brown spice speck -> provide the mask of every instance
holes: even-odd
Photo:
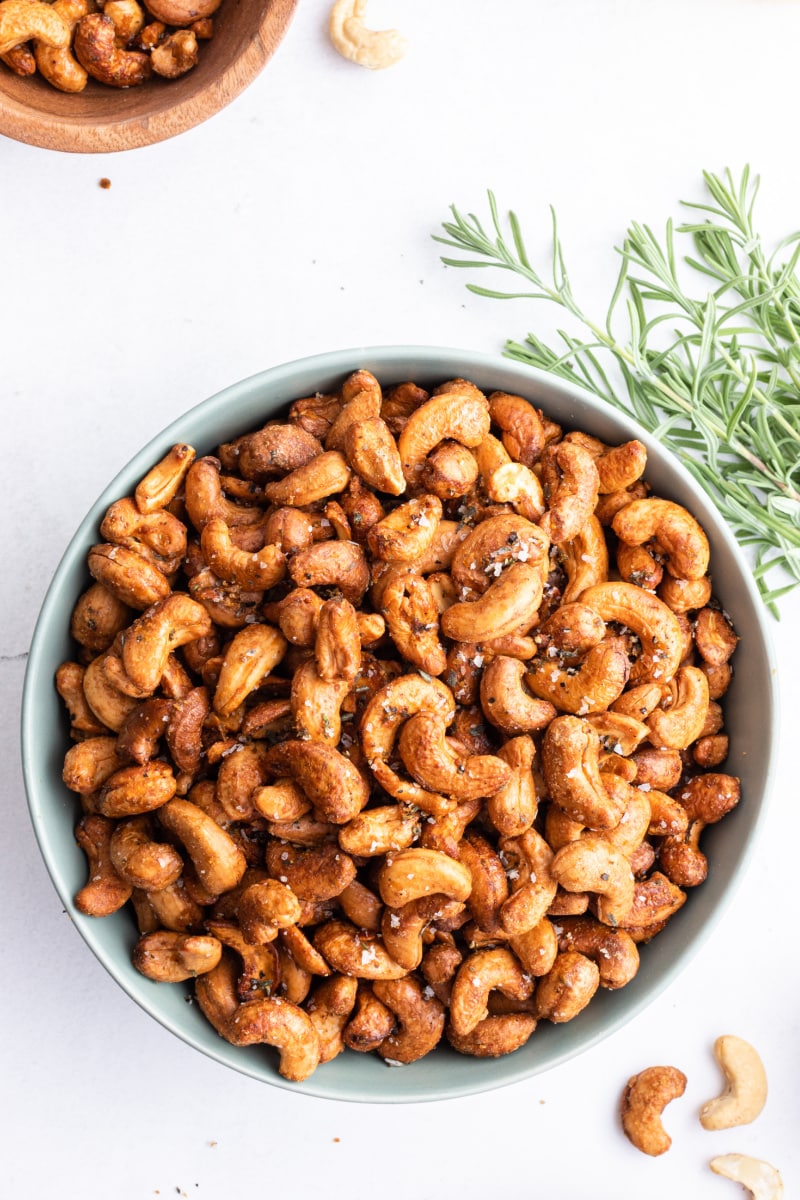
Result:
[[[102,177],[99,181],[99,187],[106,190],[111,187],[111,180],[106,177]]]

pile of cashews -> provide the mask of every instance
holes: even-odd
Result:
[[[58,90],[67,93],[82,93],[90,78],[110,87],[125,88],[141,85],[153,76],[174,80],[192,69],[199,60],[199,42],[213,38],[213,17],[222,0],[146,0],[146,4],[131,0],[0,0],[0,59],[13,73],[25,78],[38,74]]]
[[[62,779],[81,801],[76,837],[89,862],[88,881],[74,899],[80,913],[100,917],[130,905],[139,931],[133,962],[151,980],[194,983],[196,1002],[219,1034],[233,1044],[276,1046],[282,1075],[298,1081],[345,1050],[377,1053],[390,1064],[411,1064],[444,1040],[466,1056],[493,1057],[520,1049],[540,1023],[575,1019],[599,989],[619,989],[637,974],[640,946],[659,933],[709,871],[699,838],[740,800],[739,779],[721,770],[729,748],[721,703],[738,637],[712,594],[707,536],[688,510],[649,491],[645,447],[636,440],[615,447],[557,425],[526,398],[452,378],[429,389],[411,381],[384,388],[368,370],[356,370],[334,391],[296,399],[283,416],[200,457],[188,444],[174,445],[129,495],[110,504],[87,559],[91,581],[71,614],[74,658],[58,667],[56,684],[72,722]]]

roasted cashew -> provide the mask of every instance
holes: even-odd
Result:
[[[442,514],[441,501],[433,494],[422,494],[398,506],[369,530],[367,541],[373,556],[379,560],[402,564],[415,564],[426,554],[433,542]]]
[[[715,1157],[709,1164],[712,1171],[742,1185],[751,1192],[752,1200],[782,1200],[784,1193],[783,1183],[779,1172],[768,1163],[742,1154],[729,1154]]]
[[[87,738],[74,744],[66,753],[62,771],[62,779],[67,788],[84,796],[88,796],[97,790],[118,770],[125,764],[118,751],[117,738],[107,735],[101,735],[96,737]]]
[[[550,703],[560,711],[580,715],[605,711],[623,692],[630,673],[630,664],[627,656],[624,638],[608,637],[590,649],[577,666],[564,667],[554,659],[541,658],[534,661],[525,676],[525,681],[535,696]]]
[[[639,952],[633,939],[623,930],[610,928],[591,917],[579,916],[558,918],[555,926],[559,951],[574,950],[592,959],[598,965],[600,986],[614,990],[626,985],[637,973],[639,965]]]
[[[296,923],[301,917],[301,906],[297,896],[291,888],[275,879],[269,878],[256,881],[249,885],[241,892],[238,904],[238,913],[242,931],[247,941],[256,944],[264,944],[276,939],[279,930]]]
[[[670,881],[662,871],[654,871],[645,879],[635,881],[633,899],[630,908],[619,924],[638,941],[647,940],[664,925],[669,918],[682,907],[686,900],[686,892]]]
[[[510,938],[509,945],[528,974],[534,977],[540,977],[548,974],[554,965],[558,952],[558,939],[553,923],[545,916],[537,925],[521,934]]]
[[[559,1025],[575,1018],[588,1004],[599,987],[600,974],[596,963],[586,956],[573,949],[558,953],[550,970],[539,982],[535,998],[535,1009],[537,1017]]]
[[[469,448],[478,446],[491,429],[487,398],[473,385],[460,380],[453,381],[450,390],[441,390],[412,411],[399,436],[398,445],[404,474],[410,486],[417,487],[426,457],[443,440],[454,440]]]
[[[535,829],[528,829],[517,837],[500,839],[499,852],[505,865],[511,891],[510,897],[504,901],[500,909],[500,922],[503,932],[511,939],[518,938],[540,924],[556,896],[557,882],[552,870],[553,851],[543,837]]]
[[[406,489],[406,481],[403,474],[399,451],[389,428],[378,414],[367,419],[353,423],[347,428],[344,439],[344,449],[349,465],[364,483],[380,492],[395,496],[401,495]]]
[[[536,751],[533,739],[527,735],[509,738],[498,751],[498,755],[511,769],[511,778],[486,800],[486,812],[492,824],[499,834],[508,837],[515,837],[524,833],[535,820],[538,809],[538,799],[532,769]]]
[[[152,49],[150,56],[151,66],[154,73],[168,79],[176,79],[196,66],[199,56],[197,37],[191,29],[178,29],[167,35],[167,37]]]
[[[541,567],[543,574],[547,572],[549,543],[541,529],[530,521],[514,513],[503,512],[482,520],[455,545],[450,566],[452,577],[464,600],[483,594],[494,580],[498,579],[504,570],[514,563],[536,564]]]
[[[354,1013],[343,1032],[343,1040],[346,1046],[353,1050],[364,1053],[376,1049],[394,1030],[396,1022],[394,1013],[377,999],[372,987],[368,984],[359,982],[358,990]]]
[[[403,781],[390,764],[394,751],[396,737],[403,722],[411,716],[421,711],[441,712],[449,724],[455,714],[455,705],[451,692],[434,677],[427,681],[418,675],[403,675],[389,682],[376,693],[367,704],[361,720],[360,730],[363,750],[366,762],[379,785],[392,796],[406,803],[412,803],[426,811],[438,816],[455,805],[439,794],[429,792],[415,783]]]
[[[557,883],[570,892],[588,892],[597,896],[597,916],[601,922],[616,927],[622,924],[632,904],[634,893],[634,879],[628,858],[601,834],[588,833],[561,848],[553,858],[550,869]]]
[[[652,540],[667,557],[667,570],[676,577],[689,580],[702,578],[707,573],[709,557],[708,540],[700,525],[685,508],[671,501],[656,498],[637,499],[620,510],[612,521],[612,529],[622,541],[630,545],[640,545]]]
[[[196,935],[166,930],[158,930],[140,937],[132,951],[132,963],[139,972],[154,981],[175,983],[184,981],[213,970],[219,963],[222,953],[222,945],[217,938],[207,935]]]
[[[395,1014],[398,1027],[377,1048],[382,1058],[391,1065],[411,1063],[423,1057],[438,1044],[444,1031],[446,1018],[444,1005],[411,975],[399,980],[377,980],[373,986],[374,994],[379,1001]]]
[[[98,811],[109,817],[126,817],[152,811],[164,805],[176,794],[176,780],[171,767],[166,763],[155,760],[145,764],[121,768],[107,779],[95,797],[95,803]]]
[[[563,590],[561,601],[565,604],[579,600],[587,589],[608,580],[609,568],[608,551],[602,527],[596,517],[592,515],[587,520],[579,532],[572,538],[558,547],[558,559],[567,576],[567,583]]]
[[[183,844],[204,886],[213,894],[217,895],[230,890],[241,880],[247,865],[243,855],[229,835],[209,816],[189,801],[175,798],[160,808],[159,822]]]
[[[134,493],[135,504],[141,513],[148,514],[157,510],[166,508],[176,496],[196,456],[194,448],[184,443],[179,443],[172,446],[165,456],[139,481]]]
[[[545,445],[545,434],[540,413],[536,410],[532,404],[520,396],[498,391],[491,393],[488,397],[491,419],[502,431],[502,445],[513,460],[530,468],[537,462]]]
[[[270,996],[241,1003],[225,1026],[224,1036],[236,1046],[263,1044],[275,1046],[280,1052],[279,1070],[281,1075],[293,1081],[301,1081],[313,1073],[320,1061],[320,1048],[318,1035],[311,1018],[298,1006],[280,997]]]
[[[475,830],[469,830],[457,845],[458,860],[468,871],[472,880],[468,908],[476,927],[482,933],[493,937],[502,936],[500,912],[509,895],[509,885],[503,860],[490,842]]]
[[[320,845],[303,847],[293,846],[274,838],[268,843],[265,862],[272,878],[288,886],[300,900],[323,901],[335,898],[355,879],[356,867],[350,855],[341,850],[335,842],[327,841]]]
[[[666,1152],[671,1144],[671,1138],[665,1131],[662,1121],[662,1112],[668,1103],[684,1094],[687,1081],[686,1076],[677,1068],[666,1066],[656,1066],[648,1068],[630,1078],[623,1095],[621,1109],[622,1127],[627,1137],[637,1149],[648,1155],[657,1156]]]
[[[203,606],[184,593],[175,592],[158,601],[133,622],[124,635],[121,658],[124,674],[113,680],[122,691],[141,697],[153,694],[164,672],[169,655],[177,648],[190,642],[209,635],[212,630],[211,619]]]
[[[599,474],[593,457],[583,446],[563,441],[545,449],[542,456],[543,478],[548,509],[538,522],[552,543],[559,545],[568,542],[580,532],[592,514],[597,500],[599,484]]]
[[[703,731],[709,708],[708,682],[703,672],[697,667],[687,665],[679,667],[675,677],[666,688],[662,705],[649,714],[646,722],[650,730],[650,740],[658,748],[684,750],[696,741]]]
[[[767,1079],[763,1064],[755,1048],[745,1040],[733,1035],[725,1035],[715,1039],[714,1054],[725,1076],[726,1086],[724,1093],[703,1105],[700,1114],[700,1121],[704,1128],[710,1130],[721,1130],[752,1123],[762,1110],[767,1100]]]
[[[411,846],[418,838],[420,831],[420,817],[412,808],[397,804],[373,807],[361,812],[343,826],[339,834],[339,845],[347,853],[366,858],[385,855]]]
[[[358,606],[370,584],[370,572],[361,547],[355,542],[337,540],[317,543],[297,553],[289,562],[289,575],[298,588],[326,587],[333,586],[338,587],[345,599]]]
[[[457,1036],[469,1035],[489,1014],[488,1001],[490,992],[496,989],[515,1000],[522,1001],[529,999],[533,991],[533,983],[523,970],[515,955],[506,948],[476,950],[464,961],[454,978],[450,1001],[450,1025]]]
[[[402,979],[407,973],[406,969],[393,960],[379,938],[371,934],[366,934],[347,921],[332,920],[316,929],[314,936],[314,945],[334,970],[359,979],[377,980],[382,979]]]
[[[467,495],[476,483],[479,472],[479,465],[476,461],[476,452],[470,451],[459,442],[451,440],[445,440],[432,450],[427,457],[420,474],[420,484],[426,492],[434,494],[443,501],[451,500]]]
[[[511,1053],[525,1045],[537,1026],[537,1018],[531,1014],[523,1012],[511,1012],[500,1015],[488,1016],[481,1021],[466,1035],[457,1034],[450,1024],[447,1028],[446,1034],[449,1044],[459,1053],[481,1058],[495,1058]]]
[[[678,799],[688,819],[688,826],[682,834],[666,836],[661,846],[660,861],[665,874],[672,882],[682,888],[699,885],[705,880],[708,870],[707,858],[699,848],[699,839],[706,825],[716,823],[737,805],[741,797],[741,787],[739,778],[722,773],[709,772],[693,777],[678,794]]]
[[[486,480],[486,491],[490,500],[498,504],[510,504],[516,513],[532,521],[539,519],[546,512],[542,488],[537,476],[530,468],[521,463],[512,462],[496,468]]]
[[[97,814],[85,814],[78,823],[75,832],[76,841],[87,857],[89,870],[88,883],[75,894],[74,902],[77,909],[86,915],[98,917],[110,915],[122,908],[132,894],[132,886],[118,874],[111,859],[110,846],[114,823],[105,816]]]
[[[680,665],[683,651],[683,640],[680,626],[674,613],[654,595],[626,582],[609,582],[591,586],[580,595],[581,602],[596,610],[605,621],[616,622],[632,630],[641,641],[641,652],[631,668],[631,683],[636,684],[655,681],[666,682],[672,678]]]
[[[143,815],[118,822],[112,833],[109,850],[112,864],[120,877],[131,886],[149,892],[161,890],[173,884],[179,879],[183,869],[183,860],[173,845],[165,842],[159,842],[155,839],[152,825],[147,816]]]
[[[393,908],[400,908],[411,901],[423,896],[440,893],[453,900],[465,901],[469,898],[472,887],[471,873],[463,864],[438,851],[420,847],[412,847],[386,858],[378,874],[378,889],[385,904]]]
[[[555,718],[547,728],[542,745],[542,768],[551,798],[570,817],[591,829],[613,829],[618,823],[624,807],[619,798],[610,796],[603,783],[599,761],[601,745],[598,734],[588,721],[575,716],[568,715]]]
[[[271,747],[266,753],[264,761],[267,769],[278,776],[289,776],[297,782],[319,813],[327,820],[339,825],[345,824],[360,812],[369,799],[369,789],[359,770],[337,749],[324,743],[289,740]]]
[[[78,62],[73,55],[69,46],[57,48],[37,40],[34,44],[35,63],[43,77],[58,90],[68,93],[78,93],[84,89],[88,80],[88,73]],[[55,0],[51,8],[61,16],[72,32],[78,20],[93,9],[93,0]]]
[[[697,580],[688,580],[680,579],[668,574],[663,577],[658,589],[658,595],[676,614],[680,614],[703,608],[711,598],[712,592],[712,585],[709,576],[704,576]]]
[[[511,773],[507,764],[496,755],[460,755],[447,741],[445,720],[440,714],[421,712],[409,718],[402,726],[398,741],[398,747],[407,771],[424,788],[452,797],[459,801],[482,798],[492,795],[510,779]]]
[[[0,4],[0,54],[6,54],[15,47],[34,39],[48,46],[65,49],[69,47],[71,32],[70,27],[63,18],[50,4],[40,3],[36,0],[3,0]]]
[[[171,591],[169,581],[160,569],[140,554],[126,547],[106,543],[93,546],[87,558],[89,573],[124,605],[139,610],[147,609],[157,601],[167,598]]]
[[[344,490],[350,480],[351,472],[344,455],[338,451],[325,451],[306,464],[298,467],[277,481],[266,483],[264,490],[265,496],[272,504],[303,507],[316,503]]]
[[[151,74],[150,56],[139,51],[119,49],[116,42],[116,31],[113,21],[103,13],[91,12],[78,20],[73,37],[74,55],[90,76],[107,85],[121,88],[125,88],[142,84]]]
[[[282,659],[286,651],[287,642],[279,631],[268,625],[256,624],[248,626],[237,632],[225,650],[213,697],[213,710],[222,716],[228,716],[236,710],[252,692],[260,686],[264,679]]]
[[[456,602],[441,615],[442,633],[456,641],[476,642],[487,638],[527,631],[534,622],[542,599],[544,582],[540,565],[518,561],[506,568],[495,582],[477,599],[470,602]]]
[[[99,582],[94,582],[80,597],[72,613],[70,623],[70,634],[81,646],[96,653],[106,650],[112,645],[117,634],[129,624],[133,616],[131,608],[117,597],[114,593]]]
[[[76,740],[80,737],[106,735],[108,730],[92,710],[86,698],[84,684],[86,668],[78,662],[64,662],[58,667],[55,677],[56,688],[69,713],[70,719],[70,732]]]
[[[447,900],[446,896],[433,894],[417,898],[397,909],[389,907],[384,908],[380,928],[384,946],[394,960],[409,971],[415,970],[421,964],[424,949],[423,936],[432,922],[459,914],[463,909],[463,904]]]
[[[221,0],[153,0],[152,4],[148,0],[147,7],[152,16],[168,25],[181,26],[187,26],[200,19],[213,15],[220,6]]]
[[[738,638],[729,620],[724,613],[712,608],[704,607],[697,613],[694,624],[694,638],[697,649],[704,663],[717,667],[727,664],[738,643]]]
[[[411,570],[392,572],[381,590],[380,606],[391,638],[403,658],[429,675],[437,676],[443,673],[447,665],[447,657],[439,639],[439,615],[434,593],[428,581]]]
[[[523,661],[505,655],[498,655],[489,660],[483,670],[480,682],[480,701],[483,712],[488,721],[508,735],[516,735],[545,729],[557,714],[553,704],[548,700],[530,696],[523,687],[526,668]]]
[[[324,680],[319,674],[316,661],[309,660],[298,666],[292,677],[291,696],[291,708],[296,736],[302,739],[324,742],[334,746],[339,745],[342,729],[341,708],[351,691],[351,683],[345,679]]]
[[[356,1000],[358,988],[358,980],[342,975],[334,975],[317,984],[306,1003],[305,1010],[310,1017],[318,1036],[320,1047],[320,1064],[331,1061],[345,1049],[343,1034],[351,1016]]]
[[[262,549],[251,553],[237,547],[231,537],[230,528],[222,518],[212,518],[201,530],[201,543],[204,559],[215,575],[224,580],[236,583],[247,590],[262,591],[271,588],[284,577],[286,564],[285,555],[279,546],[267,543]]]

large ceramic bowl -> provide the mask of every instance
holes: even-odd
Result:
[[[275,367],[235,385],[199,404],[152,440],[109,485],[83,521],[67,549],[44,602],[31,647],[24,692],[22,742],[25,778],[34,830],[58,894],[86,943],[128,995],[173,1033],[212,1058],[263,1082],[322,1097],[367,1102],[427,1101],[475,1093],[509,1084],[556,1066],[612,1034],[643,1009],[687,964],[713,929],[745,869],[766,804],[774,758],[776,726],[774,664],[760,604],[747,567],[721,517],[685,471],[643,430],[582,392],[555,385],[548,376],[503,359],[467,351],[426,347],[383,347],[334,352]],[[703,836],[712,867],[707,882],[692,892],[685,906],[654,941],[642,947],[640,972],[622,991],[598,993],[581,1015],[563,1026],[542,1022],[525,1047],[504,1058],[489,1060],[462,1057],[444,1046],[413,1065],[390,1070],[377,1056],[347,1052],[319,1069],[303,1084],[289,1084],[277,1074],[275,1052],[259,1047],[239,1050],[219,1038],[194,1005],[184,1002],[192,985],[154,984],[131,967],[131,950],[137,935],[128,911],[99,920],[86,917],[74,908],[73,896],[86,880],[86,861],[72,838],[78,805],[61,783],[61,768],[68,741],[68,724],[52,681],[57,666],[75,652],[68,634],[70,610],[87,583],[86,554],[98,537],[98,525],[110,501],[130,493],[141,476],[174,443],[185,440],[203,452],[276,416],[294,398],[334,388],[357,367],[370,368],[384,385],[409,379],[432,385],[461,374],[485,389],[501,389],[524,395],[562,425],[585,430],[610,443],[638,437],[649,447],[647,477],[658,493],[682,503],[697,516],[710,537],[714,588],[740,635],[734,680],[724,702],[732,752],[725,769],[742,777],[743,800],[736,810]]]
[[[198,65],[178,79],[169,81],[155,76],[140,86],[119,89],[90,79],[83,92],[71,94],[54,89],[40,74],[21,78],[0,63],[0,133],[19,141],[47,149],[81,153],[102,153],[126,150],[163,141],[205,121],[226,106],[255,79],[277,48],[291,19],[298,0],[224,0],[215,16],[214,37],[201,43]]]

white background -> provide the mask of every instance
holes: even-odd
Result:
[[[547,255],[550,203],[557,208],[576,290],[591,313],[601,317],[617,270],[613,250],[633,218],[660,228],[682,200],[702,199],[702,169],[739,171],[746,162],[763,177],[758,222],[775,239],[800,227],[800,176],[796,124],[800,1],[790,0],[372,0],[371,25],[401,27],[412,43],[407,59],[389,71],[370,73],[340,59],[326,40],[327,0],[302,0],[288,35],[267,69],[232,105],[205,125],[153,148],[112,155],[62,156],[0,138],[0,368],[3,497],[0,649],[3,827],[0,848],[2,915],[0,1174],[7,1196],[72,1200],[340,1194],[357,1198],[613,1200],[628,1196],[732,1198],[740,1189],[707,1170],[713,1154],[742,1150],[781,1168],[789,1196],[798,1194],[798,1027],[796,719],[800,697],[800,593],[788,598],[773,633],[779,652],[784,737],[773,800],[759,852],[720,927],[688,969],[644,1014],[580,1059],[503,1091],[447,1103],[391,1107],[343,1104],[291,1095],[227,1070],[185,1046],[132,1004],[93,958],[65,916],[38,854],[28,819],[18,761],[18,697],[35,616],[63,548],[93,499],[136,449],[178,414],[229,383],[289,358],[345,346],[415,342],[495,350],[533,326],[549,336],[556,320],[548,308],[472,298],[464,289],[466,274],[442,268],[432,236],[452,204],[484,213],[487,187],[522,215],[534,259]],[[710,1045],[724,1031],[747,1037],[761,1050],[771,1082],[769,1104],[755,1125],[720,1135],[701,1130],[696,1111],[720,1086]],[[666,1113],[674,1147],[655,1161],[634,1151],[617,1128],[616,1103],[628,1074],[658,1061],[676,1064],[690,1077],[687,1094]]]

